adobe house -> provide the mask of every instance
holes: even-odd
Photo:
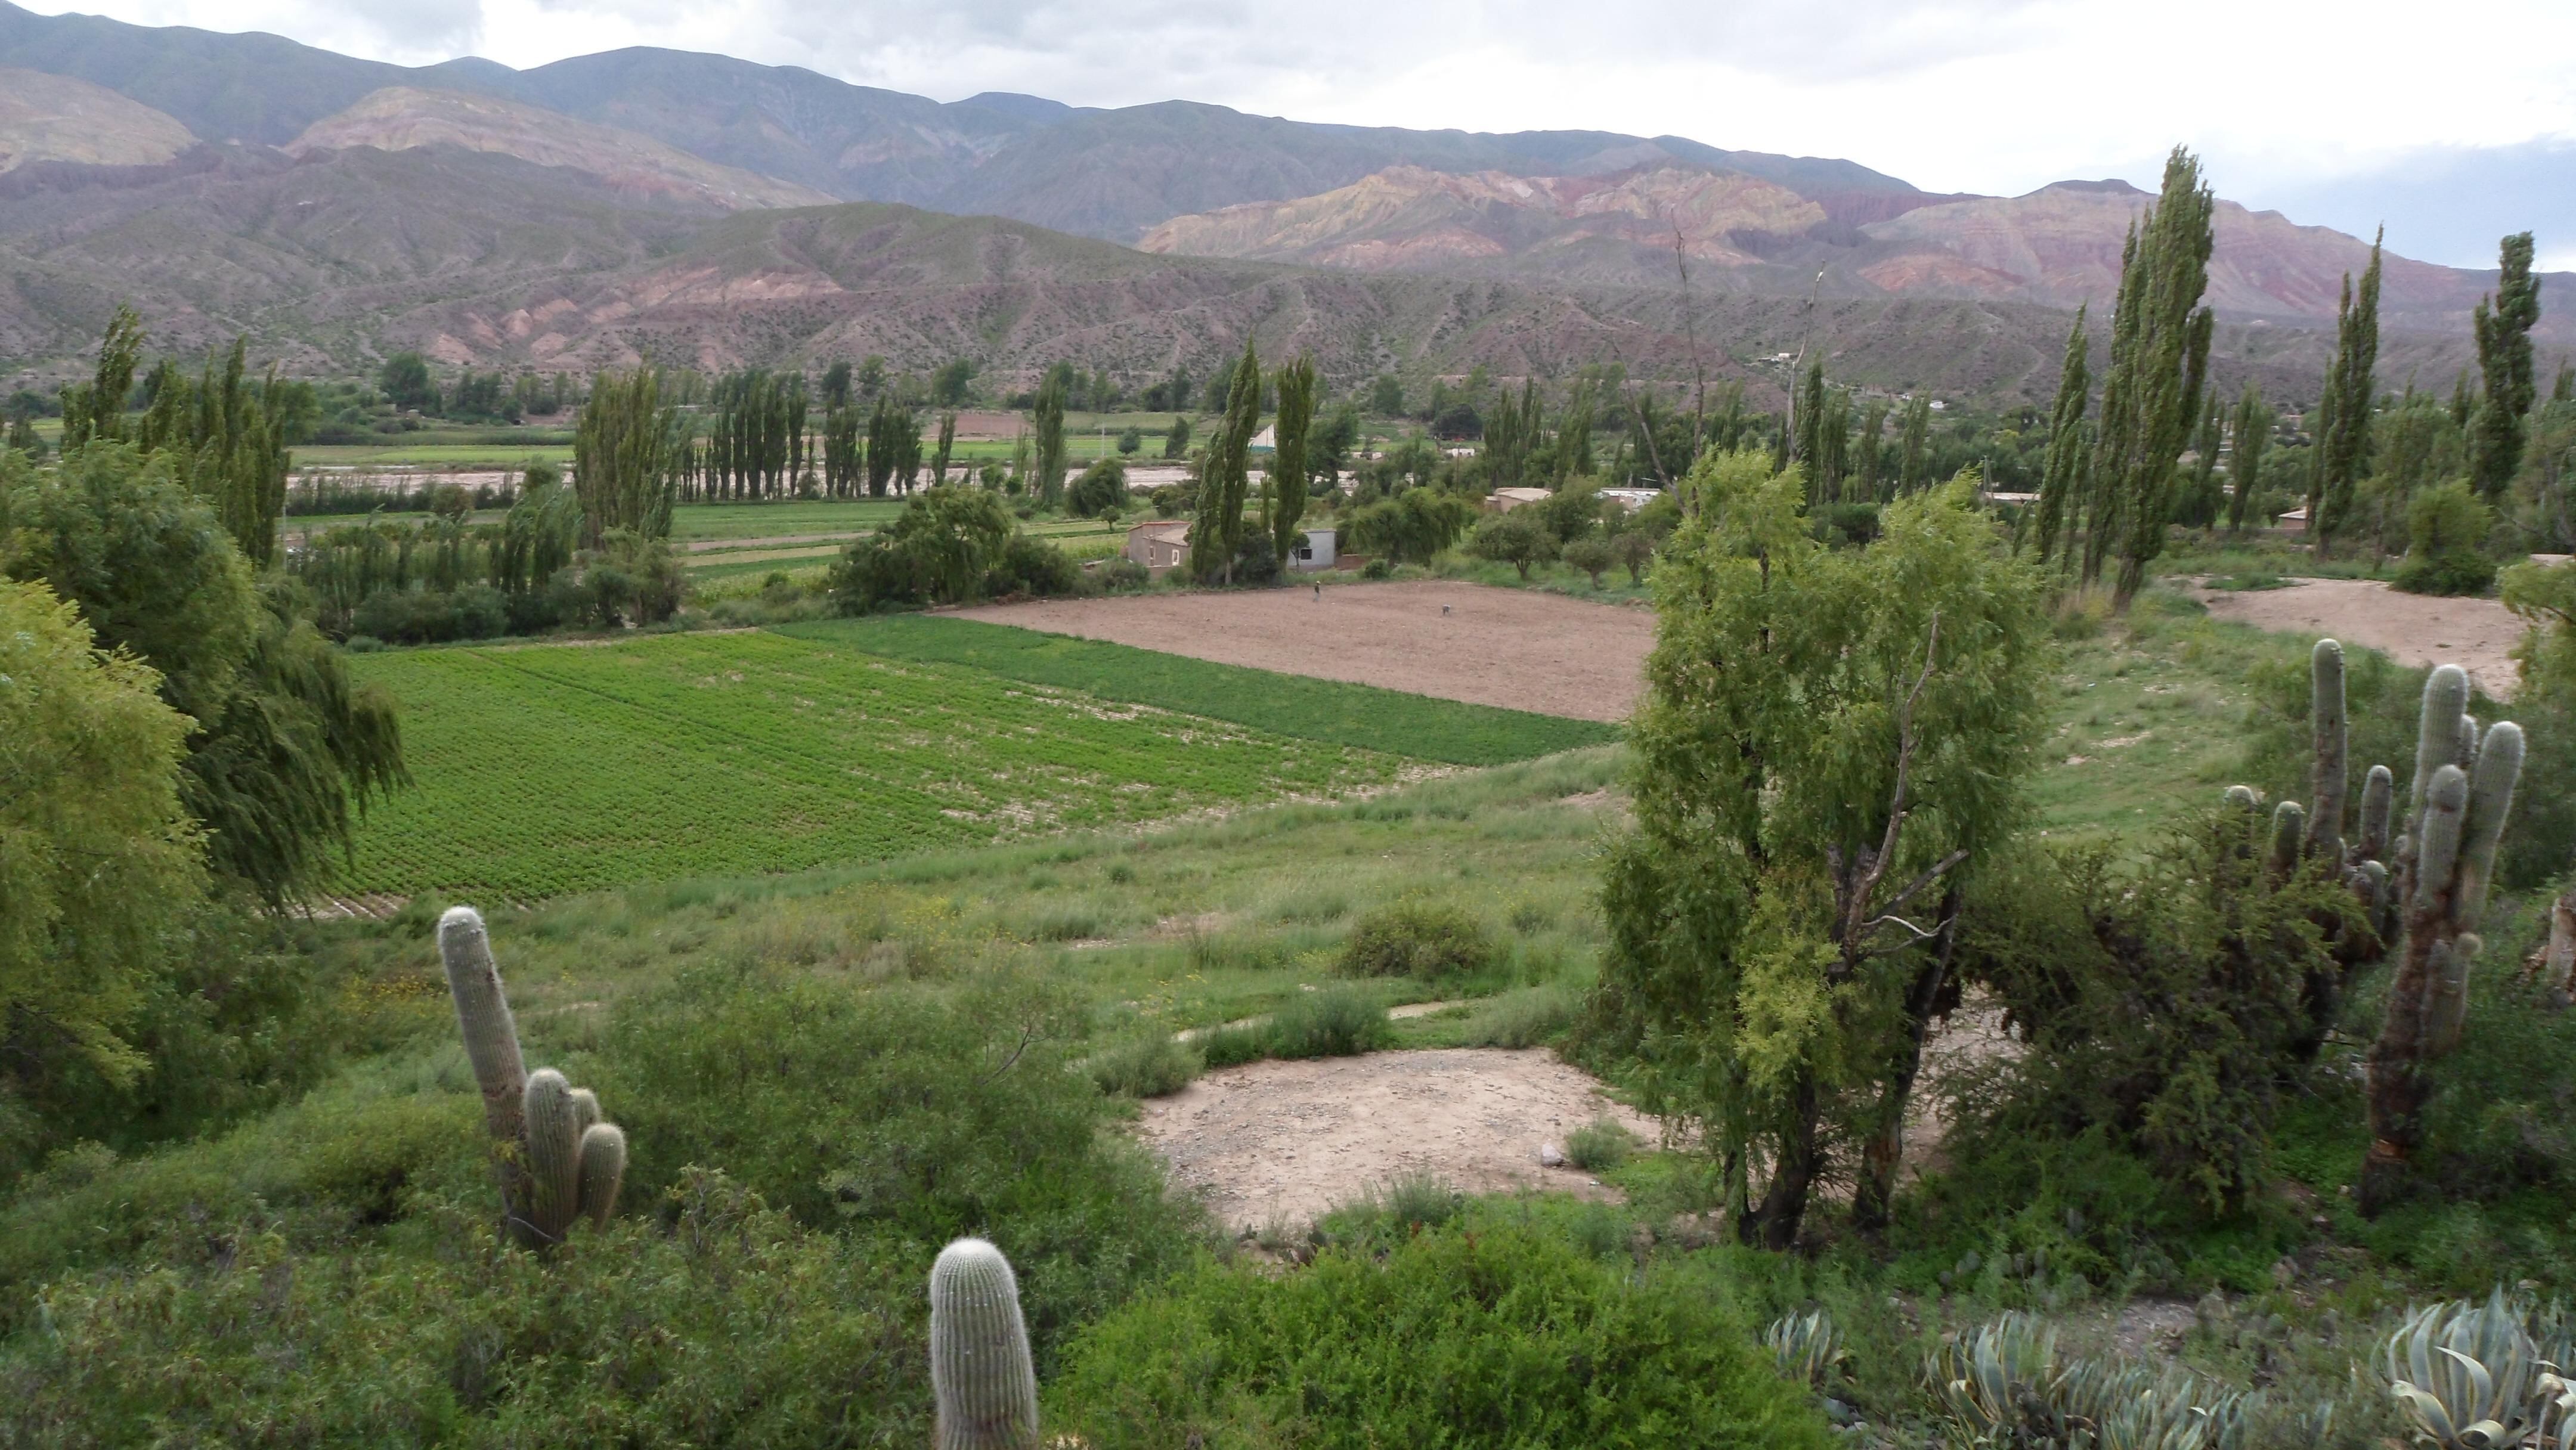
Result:
[[[1284,561],[1289,569],[1299,571],[1314,571],[1332,569],[1337,566],[1337,530],[1331,527],[1304,529],[1302,542],[1292,550],[1291,558]]]
[[[1484,506],[1487,512],[1506,513],[1518,507],[1545,502],[1552,496],[1549,489],[1524,487],[1507,487],[1494,490],[1486,499]]]
[[[1146,568],[1151,576],[1158,578],[1185,562],[1191,525],[1189,521],[1158,520],[1137,524],[1129,529],[1123,553],[1124,557]]]

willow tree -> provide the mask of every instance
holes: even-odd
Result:
[[[2087,452],[2084,447],[2084,419],[2089,406],[2087,307],[2080,305],[2069,335],[2061,368],[2060,385],[2052,411],[2052,423],[2037,510],[2037,550],[2040,563],[2049,560],[2062,528],[2066,531],[2069,556],[2073,551],[2074,522],[2069,513],[2084,491]]]
[[[2123,606],[2144,585],[2146,567],[2161,551],[2172,506],[2177,463],[2194,430],[2205,382],[2214,315],[2202,303],[2213,244],[2214,195],[2202,180],[2198,159],[2180,146],[2169,157],[2158,202],[2128,234],[2093,464],[2095,497],[2103,507],[2092,524],[2101,541],[2087,547],[2087,579],[2098,577],[2109,549],[2116,548],[2120,564],[2114,596]]]
[[[2367,465],[2367,453],[2373,421],[2383,229],[2375,241],[2357,290],[2349,272],[2344,277],[2338,312],[2337,348],[2329,367],[2313,432],[2317,439],[2308,502],[2312,536],[2322,550],[2344,531],[2351,518],[2357,482]]]
[[[1794,1242],[1819,1172],[1836,1150],[1857,1147],[1863,1167],[1855,1212],[1865,1225],[1882,1220],[1896,1180],[1904,1115],[1929,1022],[1946,985],[1964,882],[2022,816],[2021,787],[2045,731],[2043,585],[2036,568],[2008,557],[1975,507],[1971,479],[1892,503],[1878,539],[1861,549],[1827,549],[1810,535],[1798,469],[1775,475],[1765,454],[1708,454],[1684,483],[1696,503],[1658,557],[1658,641],[1648,663],[1648,694],[1630,727],[1636,827],[1612,847],[1604,893],[1611,941],[1594,1010],[1644,1064],[1639,1079],[1655,1111],[1688,1124],[1717,1161],[1741,1238],[1777,1248]]]
[[[1292,557],[1307,503],[1309,439],[1315,408],[1316,373],[1310,358],[1302,356],[1279,371],[1276,381],[1278,408],[1275,425],[1275,449],[1269,474],[1265,514],[1268,534],[1283,568]]]
[[[1263,382],[1255,349],[1249,344],[1233,371],[1224,415],[1204,459],[1197,512],[1190,539],[1189,573],[1204,582],[1230,582],[1243,538],[1250,442],[1258,428]]]
[[[2497,292],[2475,305],[2473,323],[2483,390],[2468,423],[2473,480],[2490,501],[2501,495],[2517,471],[2523,447],[2526,418],[2537,395],[2536,371],[2530,333],[2540,315],[2538,279],[2533,276],[2534,242],[2531,232],[2505,237],[2500,245],[2500,274]]]
[[[598,375],[575,423],[574,486],[582,507],[587,544],[597,548],[609,531],[623,530],[648,539],[668,536],[679,466],[687,455],[677,409],[661,404],[659,375],[647,365],[625,374],[609,372]]]

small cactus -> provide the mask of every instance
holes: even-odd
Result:
[[[2305,823],[2304,811],[2298,802],[2284,800],[2275,805],[2269,860],[2270,869],[2277,875],[2286,876],[2297,867]]]
[[[437,937],[467,1053],[483,1097],[507,1225],[521,1244],[542,1249],[560,1243],[577,1215],[603,1227],[613,1208],[626,1165],[623,1131],[603,1122],[595,1093],[573,1087],[553,1068],[527,1073],[506,995],[481,916],[470,907],[458,906],[442,915]]]
[[[930,1361],[936,1402],[936,1450],[1028,1450],[1038,1444],[1037,1386],[1013,1271],[1001,1251],[985,1240],[970,1238],[953,1241],[939,1254],[930,1275]]]

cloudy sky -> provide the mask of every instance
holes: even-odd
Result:
[[[2534,228],[2546,265],[2576,269],[2576,2],[2487,0],[2470,14],[2406,0],[1783,0],[1585,0],[1581,3],[1337,0],[947,0],[90,0],[76,7],[34,0],[30,8],[95,10],[137,23],[267,30],[336,50],[410,65],[473,53],[519,67],[631,44],[710,50],[948,100],[1005,89],[1104,107],[1183,97],[1304,120],[1483,130],[1573,128],[1687,136],[1722,147],[1848,157],[1930,189],[2012,194],[2063,178],[2121,176],[2152,187],[2166,148],[2180,140],[2202,152],[2222,196],[2359,233],[2385,219],[2393,251],[2461,265],[2490,265],[2502,231]]]

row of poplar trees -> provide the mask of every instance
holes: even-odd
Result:
[[[803,373],[749,369],[718,378],[709,391],[704,438],[684,441],[681,472],[684,495],[695,501],[760,500],[798,496],[810,489],[835,500],[911,493],[927,463],[934,484],[945,481],[955,437],[956,414],[941,414],[935,448],[925,461],[922,419],[887,393],[879,391],[865,408],[852,395],[852,369],[840,362],[825,373],[819,398],[810,397]],[[819,429],[812,419],[819,402]]]
[[[2212,246],[2213,201],[2194,156],[2178,147],[2169,159],[2159,201],[2128,237],[2098,423],[2087,423],[2092,402],[2086,310],[2080,307],[2067,343],[2036,519],[2037,547],[2091,585],[2116,561],[2115,597],[2124,603],[2139,588],[2171,522],[2243,528],[2277,418],[2251,380],[2230,410],[2206,380],[2213,314],[2201,303]],[[2384,229],[2359,279],[2343,277],[2333,357],[2308,428],[2313,443],[2304,484],[2310,536],[2321,550],[2355,529],[2356,484],[2371,470]],[[2457,409],[2467,434],[2470,478],[2490,502],[2502,494],[2519,467],[2538,391],[2530,332],[2540,316],[2532,235],[2524,233],[2502,239],[2498,291],[2477,303],[2472,319],[2482,386],[2472,398],[2464,374]],[[2223,448],[2229,459],[2224,491],[2215,475]],[[2179,465],[2186,445],[2196,457],[2188,474]]]
[[[1278,407],[1274,422],[1275,449],[1258,500],[1250,496],[1250,444],[1259,430],[1265,379],[1254,347],[1249,343],[1232,373],[1224,415],[1213,434],[1202,462],[1198,504],[1189,542],[1188,573],[1203,582],[1232,584],[1247,541],[1247,506],[1277,560],[1291,558],[1308,501],[1310,436],[1316,409],[1316,371],[1310,358],[1304,355],[1278,370],[1273,381]]]

